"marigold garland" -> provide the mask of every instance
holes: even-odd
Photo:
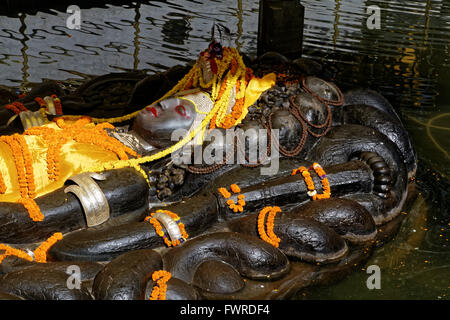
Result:
[[[23,135],[15,134],[12,137],[14,138],[20,148],[20,151],[22,155],[24,167],[25,167],[25,171],[26,187],[28,191],[28,197],[32,198],[36,198],[36,188],[34,178],[33,166],[31,154],[29,150],[28,145]]]
[[[43,221],[44,217],[35,201],[32,199],[36,197],[36,186],[35,186],[31,155],[24,137],[18,134],[14,134],[13,136],[4,136],[0,137],[0,141],[6,143],[11,149],[18,177],[19,188],[21,196],[17,202],[24,205],[28,212],[30,217],[34,221]]]
[[[63,236],[62,233],[58,232],[56,233],[55,233],[40,245],[34,252],[35,261],[41,263],[46,263],[47,261],[47,253],[48,251],[57,241],[62,240]]]
[[[307,186],[308,190],[307,194],[314,200],[326,199],[331,197],[331,190],[329,182],[327,176],[326,178],[326,173],[321,166],[317,163],[313,163],[313,165],[307,170],[306,167],[302,166],[292,171],[292,175],[296,175],[299,171],[301,173]],[[315,186],[313,181],[309,172],[309,171],[314,170],[321,180],[323,192],[322,194],[318,194],[316,190],[315,191]]]
[[[27,209],[29,216],[33,221],[37,222],[42,221],[44,220],[44,216],[36,202],[33,199],[29,198],[21,198],[16,202],[21,204]]]
[[[55,107],[55,111],[56,115],[62,115],[62,107],[61,100],[54,94],[53,93],[50,97],[54,100],[53,101]],[[43,110],[44,112],[49,111],[48,108],[48,106],[44,99],[40,97],[36,97],[34,100],[41,108],[40,110]],[[42,115],[42,111],[41,112]]]
[[[175,246],[179,245],[186,240],[189,236],[185,229],[185,225],[180,221],[180,217],[176,214],[168,210],[159,210],[146,217],[143,221],[147,221],[153,225],[157,234],[162,238],[163,238],[164,242],[168,247]],[[154,216],[156,212],[164,213],[173,219],[178,225],[182,238],[171,241],[164,233],[163,228],[161,224]]]
[[[318,163],[314,163],[309,170],[313,169],[320,178],[321,180],[323,192],[322,194],[316,194],[313,196],[313,200],[317,200],[326,199],[331,197],[331,191],[330,184],[326,175],[326,173],[323,169]]]
[[[258,223],[257,221],[258,232],[262,240],[267,242],[278,248],[279,244],[281,240],[275,234],[273,230],[274,226],[274,220],[277,213],[281,212],[281,208],[276,206],[272,207],[268,206],[261,210],[258,216]],[[267,219],[267,233],[265,226],[265,220],[267,213],[269,213]]]
[[[142,169],[140,165],[136,164],[131,167],[132,168],[134,169],[143,176],[146,181],[148,186],[150,187],[151,186],[147,173]]]
[[[150,296],[149,300],[165,300],[166,298],[167,287],[167,283],[170,279],[172,275],[168,272],[164,270],[158,270],[160,271],[155,271],[152,275],[152,280],[157,283],[156,284],[153,288],[152,292]]]
[[[48,251],[55,243],[63,238],[62,232],[55,233],[34,250],[33,254],[31,255],[24,251],[19,249],[16,249],[4,244],[0,244],[0,250],[6,251],[0,255],[0,263],[8,256],[15,256],[31,262],[34,261],[40,263],[47,263],[47,255]]]
[[[0,140],[9,146],[11,150],[16,168],[18,179],[20,194],[22,198],[27,198],[28,196],[27,178],[26,178],[24,161],[22,151],[21,153],[21,148],[16,141],[13,136],[0,136]]]
[[[21,111],[14,105],[12,104],[8,104],[10,105],[6,105],[5,108],[6,109],[10,110],[10,111],[14,112],[14,114],[18,115]]]
[[[4,253],[0,255],[0,265],[4,259],[5,258],[8,256],[15,256],[20,258],[31,262],[33,261],[33,257],[32,257],[27,253],[19,249],[13,248],[9,246],[4,244],[0,244],[0,249],[1,251],[5,251]]]
[[[245,195],[240,194],[237,198],[238,198],[238,202],[237,204],[231,199],[227,200],[227,204],[231,210],[236,213],[239,212],[243,212],[243,209],[246,204],[247,203],[243,200],[245,199]],[[222,187],[218,189],[218,192],[226,199],[230,198],[231,194],[226,188]],[[241,191],[240,187],[236,184],[231,184],[230,187],[231,191],[236,194],[236,193],[240,193]]]

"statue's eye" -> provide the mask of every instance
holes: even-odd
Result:
[[[175,107],[175,111],[179,114],[184,117],[187,117],[186,110],[184,106],[183,105],[179,105]]]

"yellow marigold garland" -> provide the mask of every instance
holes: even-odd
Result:
[[[134,169],[143,176],[146,181],[149,187],[150,185],[151,187],[150,182],[148,176],[144,170],[142,169],[140,165],[136,164],[131,167]]]
[[[153,288],[152,292],[150,296],[149,300],[165,300],[166,298],[167,287],[167,283],[170,279],[172,275],[168,272],[163,270],[158,270],[160,271],[155,271],[152,275],[152,280],[157,283],[156,284]]]
[[[217,105],[207,122],[209,123],[213,115],[217,113],[216,121],[211,123],[211,125],[222,126],[222,121],[228,107],[231,89],[241,80],[240,89],[236,99],[245,95],[245,79],[248,75],[249,70],[246,68],[241,56],[235,48],[224,47],[222,60],[215,58],[215,62],[218,66],[218,70],[209,83],[204,83],[201,74],[200,66],[202,57],[200,57],[188,73],[168,92],[164,96],[151,104],[157,103],[167,98],[185,90],[193,86],[200,86],[206,88],[211,88],[211,96],[215,106]],[[97,123],[107,122],[112,123],[118,123],[133,119],[138,115],[141,110],[135,112],[121,117],[111,118],[92,118],[92,122]],[[65,116],[66,119],[74,120],[79,118],[79,116]],[[226,94],[218,95],[221,87]],[[239,120],[242,120],[242,115]],[[227,74],[224,73],[229,70]]]
[[[268,206],[261,210],[258,216],[258,223],[257,221],[258,232],[262,240],[267,242],[278,248],[279,244],[281,240],[275,234],[273,230],[274,226],[274,220],[277,213],[281,212],[281,208],[276,206],[272,207]],[[267,219],[267,233],[265,226],[265,218],[268,212],[269,213]]]
[[[224,48],[223,58],[218,64],[218,72],[214,77],[211,96],[214,103],[214,107],[203,120],[199,126],[195,128],[185,137],[170,147],[152,155],[143,157],[136,159],[113,161],[92,166],[86,170],[97,172],[112,169],[116,169],[128,167],[134,167],[137,165],[158,160],[178,150],[191,141],[199,132],[203,132],[209,124],[212,129],[216,123],[220,125],[220,117],[223,116],[228,105],[231,89],[236,84],[238,79],[244,80],[252,77],[248,70],[243,63],[241,57],[235,48]],[[194,85],[198,85],[195,81],[201,81],[199,65],[199,59],[196,64],[184,78],[166,94],[152,104],[159,102],[184,90],[187,84],[193,79]],[[235,56],[240,66],[234,77],[230,72],[231,79],[222,82],[222,76],[228,68],[231,61],[230,55]],[[141,110],[122,117],[114,118],[92,118],[92,122],[96,123],[107,122],[112,123],[121,122],[135,118]],[[224,86],[225,93],[226,97],[222,96],[221,99],[217,99],[220,86]],[[245,86],[241,85],[240,94],[244,95],[245,90]],[[79,119],[79,117],[65,116],[66,119]],[[245,117],[246,112],[242,112],[239,122]]]

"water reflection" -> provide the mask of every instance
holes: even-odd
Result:
[[[162,27],[161,31],[163,36],[163,41],[165,42],[184,46],[185,42],[189,37],[189,32],[192,31],[189,20],[189,17],[185,16],[180,16],[177,18],[163,17],[167,19],[166,20]],[[176,17],[179,15],[174,15],[172,16]]]
[[[370,262],[380,264],[386,270],[383,290],[370,293],[364,285],[367,274],[362,270],[339,284],[305,293],[307,298],[439,298],[448,298],[446,281],[450,278],[449,243],[450,231],[449,196],[450,158],[450,1],[442,0],[326,0],[301,0],[306,9],[304,37],[304,55],[327,65],[330,74],[343,89],[358,86],[370,87],[381,92],[394,104],[410,132],[421,161],[417,180],[423,194],[409,214],[396,240],[376,251]],[[107,5],[102,8],[82,9],[82,29],[70,31],[65,24],[66,15],[64,8],[43,12],[18,14],[10,17],[0,16],[0,85],[22,88],[45,79],[74,80],[121,70],[145,70],[149,72],[164,70],[171,66],[193,60],[209,41],[211,27],[214,22],[225,24],[235,35],[233,42],[224,44],[236,46],[249,55],[256,55],[259,0],[210,1],[202,0],[182,0],[178,1],[146,1],[123,5]],[[377,4],[381,9],[381,30],[368,30],[366,7]]]

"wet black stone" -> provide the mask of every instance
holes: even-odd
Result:
[[[240,290],[244,287],[245,283],[237,270],[229,264],[222,261],[214,260],[207,260],[199,265],[194,275],[192,284],[208,292],[226,294],[230,294]]]
[[[41,264],[41,263],[22,269],[13,271],[4,275],[0,279],[0,291],[30,300],[92,300],[92,297],[86,286],[82,283],[79,289],[77,288],[70,289],[67,285],[67,281],[69,276],[66,272],[60,270],[60,266],[49,264]]]
[[[376,235],[376,225],[370,213],[361,205],[355,201],[347,199],[334,197],[327,199],[323,199],[319,201],[312,201],[297,207],[290,211],[285,213],[283,217],[305,217],[313,219],[326,225],[334,230],[343,237],[353,242],[366,242],[374,239]]]
[[[181,280],[173,277],[171,277],[167,283],[166,300],[170,301],[171,300],[200,300],[201,297],[197,290],[192,286]],[[150,297],[154,287],[156,283],[150,279],[147,283],[145,294],[145,298],[147,301]]]
[[[280,251],[269,244],[255,237],[237,233],[219,232],[210,234],[203,235],[189,241],[185,242],[182,246],[176,247],[167,252],[163,257],[164,264],[166,268],[173,276],[189,283],[192,281],[195,271],[200,264],[207,260],[219,260],[227,262],[238,270],[241,275],[253,279],[275,279],[280,277],[289,271],[289,263],[285,255]]]
[[[145,294],[146,284],[151,277],[153,272],[162,269],[162,262],[160,254],[155,251],[143,249],[128,252],[121,255],[110,262],[99,272],[95,278],[92,290],[94,297],[98,300],[144,300]]]
[[[336,261],[344,257],[347,252],[347,247],[345,241],[332,229],[321,223],[305,217],[297,217],[288,216],[283,213],[278,213],[274,222],[274,233],[280,238],[279,249],[288,256],[293,259],[302,260],[309,262],[320,262],[324,263]],[[249,234],[259,238],[258,227],[258,214],[253,214],[246,217],[230,222],[229,226],[231,230],[244,234]]]

